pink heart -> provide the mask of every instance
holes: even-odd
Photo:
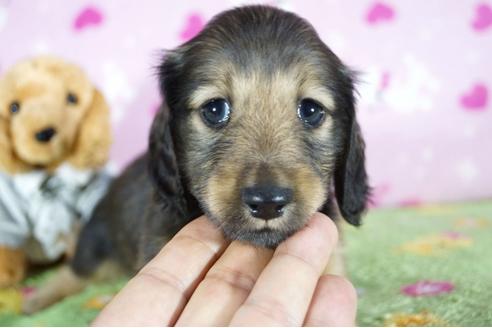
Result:
[[[414,284],[404,286],[401,288],[401,292],[406,295],[411,297],[424,296],[432,296],[451,292],[454,290],[454,286],[451,282],[445,281],[431,281],[423,280],[425,281],[420,281]]]
[[[404,199],[399,202],[399,206],[404,207],[416,207],[422,204],[422,200],[418,198],[414,197],[416,198],[410,198]]]
[[[487,105],[488,97],[488,92],[487,87],[483,84],[478,83],[474,85],[472,89],[468,92],[461,96],[460,101],[462,107],[469,111],[477,111],[484,110]]]
[[[180,34],[180,39],[184,41],[188,41],[189,40],[198,34],[203,28],[205,24],[205,20],[203,19],[201,15],[195,13],[188,16],[186,24]]]
[[[395,14],[393,8],[383,3],[377,2],[368,10],[366,17],[366,20],[369,24],[374,25],[384,21],[390,21],[394,18]]]
[[[456,240],[464,239],[468,239],[466,236],[459,232],[453,231],[446,231],[442,233],[442,236],[449,239]]]
[[[472,22],[472,26],[475,31],[481,31],[485,30],[491,26],[492,26],[492,9],[486,4],[481,4],[476,7],[476,9],[475,16],[473,21]]]
[[[87,7],[80,11],[73,23],[73,28],[76,30],[82,30],[90,26],[95,26],[100,25],[103,21],[104,17],[102,13],[98,9],[94,7]]]

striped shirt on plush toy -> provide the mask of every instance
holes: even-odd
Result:
[[[0,244],[15,248],[24,248],[28,257],[34,262],[45,262],[57,259],[66,251],[68,238],[76,222],[84,223],[89,219],[92,212],[97,203],[104,195],[111,179],[109,175],[103,171],[77,170],[68,165],[63,165],[52,174],[42,171],[37,171],[9,176],[0,172]]]

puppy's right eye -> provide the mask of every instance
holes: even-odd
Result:
[[[321,105],[315,101],[311,99],[303,99],[298,106],[298,116],[305,125],[310,128],[315,128],[321,125],[324,119],[325,115],[325,111]]]
[[[201,106],[200,113],[203,120],[207,125],[213,128],[220,128],[226,125],[229,120],[230,116],[230,106],[228,102],[224,99],[214,99]]]
[[[9,107],[9,112],[10,110],[11,114],[15,114],[19,112],[20,110],[20,103],[17,101],[15,101],[11,103]]]

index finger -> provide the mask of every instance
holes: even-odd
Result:
[[[135,326],[152,326],[173,325],[200,280],[224,250],[227,244],[221,232],[203,216],[190,223],[177,233],[175,237],[128,283],[102,311],[92,324],[96,326],[112,326],[116,325]]]
[[[307,226],[279,245],[272,259],[260,276],[254,288],[245,302],[236,313],[232,320],[231,325],[264,326],[276,325],[287,326],[302,326],[319,278],[328,262],[330,254],[335,246],[338,238],[337,229],[332,220],[320,213],[316,213],[311,219]]]

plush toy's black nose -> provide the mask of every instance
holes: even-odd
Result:
[[[276,218],[282,215],[286,205],[292,201],[292,189],[272,186],[259,186],[255,187],[250,187],[242,189],[242,200],[247,207],[251,214],[254,217],[266,220]]]
[[[45,129],[44,129],[36,133],[35,136],[36,140],[43,143],[49,142],[55,135],[56,134],[56,130],[54,128],[50,127]]]

